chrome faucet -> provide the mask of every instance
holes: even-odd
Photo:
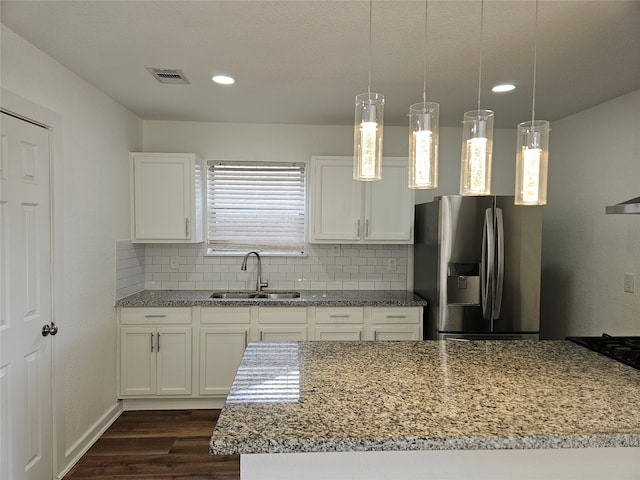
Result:
[[[247,259],[251,254],[255,254],[257,261],[257,274],[256,287],[256,291],[260,292],[263,287],[268,287],[268,282],[262,282],[261,277],[261,258],[257,251],[249,251],[244,257],[241,267],[241,271],[246,271],[247,267]]]

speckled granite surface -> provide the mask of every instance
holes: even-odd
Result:
[[[447,342],[428,341],[424,342],[312,342],[250,343],[211,439],[210,450],[212,454],[457,449],[521,449],[640,446],[640,371],[622,364],[567,341],[499,341]]]
[[[208,298],[213,292],[208,290],[146,290],[116,301],[116,306],[129,307],[166,307],[199,306],[248,306],[252,305],[277,306],[424,306],[427,302],[410,292],[401,290],[339,290],[334,291],[320,290],[300,290],[301,298],[289,299],[215,299]]]

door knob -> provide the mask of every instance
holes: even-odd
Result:
[[[44,325],[42,328],[42,335],[45,336],[50,335],[55,336],[58,332],[58,328],[56,324],[52,322],[51,321],[51,325]]]

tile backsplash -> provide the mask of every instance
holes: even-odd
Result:
[[[142,244],[134,244],[128,240],[118,240],[115,244],[116,251],[115,294],[115,300],[119,299],[140,291],[145,288],[145,246]]]
[[[262,256],[262,280],[269,283],[268,289],[289,290],[407,290],[408,245],[329,245],[307,244],[306,256]],[[137,252],[139,247],[144,248],[144,289],[155,289],[254,290],[257,272],[255,255],[249,258],[247,271],[240,270],[242,256],[206,256],[206,244],[187,245],[183,244],[138,244],[131,247]],[[120,284],[116,281],[117,290]]]

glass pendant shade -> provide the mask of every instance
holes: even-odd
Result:
[[[432,189],[438,187],[438,154],[439,132],[439,104],[431,102],[415,103],[410,106],[409,119],[409,189]]]
[[[493,134],[494,112],[489,110],[477,110],[464,113],[461,161],[460,194],[467,196],[480,196],[489,195],[491,191],[491,175]]]
[[[381,180],[382,176],[383,125],[384,101],[384,96],[377,93],[364,93],[356,96],[355,113],[354,144],[354,169],[353,176],[354,180],[365,181]]]
[[[549,138],[549,122],[544,120],[521,122],[517,127],[516,178],[515,205],[545,205],[547,201],[548,146]]]

